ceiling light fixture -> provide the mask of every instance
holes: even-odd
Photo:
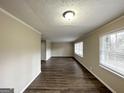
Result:
[[[68,10],[69,11],[65,11],[63,14],[63,16],[66,20],[70,20],[69,21],[73,19],[75,15],[75,12],[74,11]]]

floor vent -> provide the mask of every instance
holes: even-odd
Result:
[[[0,88],[0,93],[14,93],[14,89],[12,88]]]

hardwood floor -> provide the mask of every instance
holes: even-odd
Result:
[[[42,74],[39,75],[27,89],[24,93],[112,93],[92,75],[84,68],[77,64],[77,63],[74,59],[70,58],[50,58],[52,59],[46,62],[42,63]]]

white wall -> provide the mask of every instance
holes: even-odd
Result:
[[[105,69],[100,67],[99,64],[99,38],[100,36],[113,30],[118,30],[116,29],[124,28],[124,16],[121,17],[116,20],[112,21],[112,22],[107,24],[100,28],[95,31],[88,34],[83,37],[80,38],[75,42],[82,41],[84,42],[84,57],[82,58],[76,55],[75,56],[76,59],[85,67],[105,84],[106,84],[106,86],[114,92],[116,91],[116,93],[124,93],[124,79],[113,73]]]
[[[59,42],[54,42],[54,44],[53,42],[51,46],[52,50],[52,57],[72,57],[73,55],[73,44],[69,42],[65,42],[57,43]]]
[[[41,70],[40,71],[41,49],[41,35],[33,31],[33,29],[32,29],[18,21],[13,18],[9,16],[0,9],[0,88],[13,88],[15,89],[15,93],[21,93],[26,86],[39,74]]]
[[[51,42],[47,40],[43,40],[41,41],[42,45],[41,48],[42,56],[42,60],[47,60],[51,58]]]
[[[51,42],[50,41],[46,41],[46,60],[50,59],[51,57]]]

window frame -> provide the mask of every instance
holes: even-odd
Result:
[[[122,73],[118,71],[111,67],[104,64],[102,64],[101,59],[101,54],[100,56],[101,52],[101,40],[103,36],[108,35],[119,32],[122,32],[122,29],[124,32],[124,27],[117,29],[107,32],[103,34],[99,35],[99,66],[104,69],[122,78],[124,78],[124,73]]]

